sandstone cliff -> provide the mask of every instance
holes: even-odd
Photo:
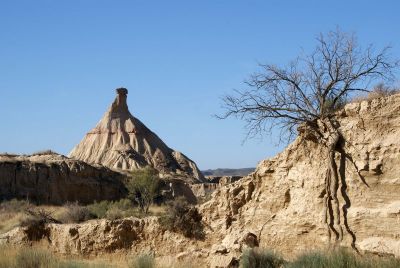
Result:
[[[326,226],[323,222],[323,201],[326,164],[326,153],[325,149],[300,135],[288,148],[273,158],[260,162],[255,172],[244,179],[216,190],[212,199],[201,207],[202,213],[213,230],[220,230],[213,235],[218,235],[225,252],[241,251],[237,242],[241,234],[248,232],[255,234],[260,241],[260,246],[280,251],[290,256],[308,250],[329,246]],[[336,153],[336,160],[341,181],[339,191],[341,225],[345,234],[342,246],[352,246],[358,250],[400,256],[400,95],[395,95],[390,97],[349,104],[336,115],[340,123],[340,130],[345,140],[344,145],[345,153]]]
[[[139,120],[131,115],[126,102],[128,90],[123,88],[117,89],[117,97],[107,112],[94,129],[87,133],[83,140],[72,150],[69,157],[81,160],[91,164],[101,164],[113,169],[124,170],[130,170],[135,169],[149,165],[160,171],[163,174],[171,174],[177,176],[186,177],[186,180],[192,182],[201,182],[205,179],[194,162],[181,153],[171,149],[154,133],[150,130]]]
[[[77,201],[84,204],[91,203],[96,200],[111,200],[118,199],[124,196],[127,191],[121,182],[122,176],[118,173],[104,167],[97,167],[89,165],[84,162],[76,160],[72,160],[64,156],[49,152],[45,154],[26,156],[0,155],[0,199],[7,198],[15,198],[28,199],[39,203],[54,204],[62,204],[68,201],[72,202]]]

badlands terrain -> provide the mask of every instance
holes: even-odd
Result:
[[[343,138],[343,151],[334,153],[340,180],[339,191],[340,225],[343,235],[337,240],[339,233],[330,232],[324,221],[325,169],[325,149],[299,130],[298,137],[281,153],[270,159],[262,160],[250,174],[243,176],[204,176],[193,161],[182,153],[169,148],[160,138],[129,112],[126,101],[128,94],[127,89],[119,88],[114,102],[100,121],[66,157],[49,151],[28,155],[0,154],[0,196],[3,201],[1,208],[0,244],[10,257],[19,248],[39,248],[63,260],[73,259],[96,266],[96,260],[104,260],[101,267],[125,267],[129,265],[128,256],[146,256],[153,259],[159,267],[237,267],[244,255],[264,248],[279,252],[281,258],[289,262],[310,251],[327,251],[342,247],[358,256],[400,257],[400,94],[350,103],[334,114]],[[135,204],[125,183],[132,171],[147,167],[156,170],[160,178],[159,195],[147,214],[143,214]],[[186,200],[189,204],[180,206],[190,217],[182,223],[194,228],[182,231],[182,224],[169,229],[162,219],[168,218],[172,200]],[[78,210],[92,216],[65,220],[65,213]],[[26,213],[43,220],[26,223]],[[284,261],[275,267],[284,267]]]

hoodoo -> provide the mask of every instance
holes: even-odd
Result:
[[[192,178],[192,182],[203,182],[204,178],[194,162],[181,153],[173,150],[166,145],[160,138],[129,112],[127,101],[128,90],[125,88],[116,88],[117,97],[103,117],[94,129],[87,133],[83,140],[72,150],[69,156],[72,158],[81,160],[91,164],[100,164],[113,169],[127,171],[136,169],[147,166],[151,166],[158,170],[161,174]]]

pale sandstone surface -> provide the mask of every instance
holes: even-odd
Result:
[[[62,204],[69,201],[73,202],[77,201],[83,204],[90,203],[96,200],[115,200],[125,196],[126,190],[121,181],[122,175],[107,168],[100,166],[93,166],[78,160],[73,160],[61,155],[50,152],[41,154],[28,156],[14,155],[0,155],[0,199],[6,198],[11,198],[28,199],[35,202],[50,204]]]
[[[91,164],[100,164],[113,169],[129,171],[149,165],[160,171],[161,174],[165,174],[179,176],[190,182],[203,182],[204,178],[194,162],[181,153],[173,150],[166,145],[160,138],[129,112],[126,100],[128,91],[124,87],[117,90],[117,97],[109,109],[94,129],[87,133],[81,142],[70,152],[69,157],[81,160]]]
[[[324,148],[298,137],[290,146],[274,158],[261,161],[253,174],[239,181],[216,190],[213,194],[212,200],[201,206],[201,210],[208,224],[213,228],[228,251],[235,251],[235,242],[240,234],[248,232],[256,234],[259,238],[261,247],[273,249],[290,256],[313,249],[324,248],[328,245],[327,227],[323,222],[323,205],[324,181],[326,169],[326,152]],[[337,153],[336,158],[341,176],[341,181],[338,192],[341,210],[341,224],[345,234],[342,245],[349,247],[353,241],[357,250],[389,254],[400,257],[400,98],[400,94],[391,97],[349,104],[337,114],[341,131],[345,139],[345,151],[349,157],[342,157]]]
[[[224,185],[214,191],[211,200],[199,206],[206,228],[206,241],[194,241],[169,232],[163,232],[155,218],[141,219],[128,219],[117,221],[92,221],[77,225],[49,225],[50,246],[56,251],[66,249],[78,253],[98,253],[124,248],[134,252],[153,251],[158,258],[168,258],[172,256],[190,260],[212,267],[226,267],[236,262],[244,248],[257,246],[272,249],[282,253],[287,258],[291,258],[300,253],[316,249],[325,249],[329,246],[326,226],[323,222],[323,207],[324,182],[326,166],[326,149],[300,136],[280,154],[273,158],[261,161],[254,173],[238,181]],[[341,224],[345,235],[341,245],[350,247],[353,241],[354,246],[361,252],[400,256],[400,95],[395,95],[390,97],[350,104],[337,114],[340,125],[340,130],[346,141],[344,145],[347,156],[336,155],[341,181],[338,195],[341,209]],[[4,240],[17,244],[27,238],[20,227],[4,235]]]

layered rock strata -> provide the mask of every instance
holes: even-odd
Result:
[[[44,154],[27,156],[7,155],[0,155],[0,199],[7,199],[12,198],[27,199],[38,203],[53,204],[62,204],[66,202],[78,202],[84,204],[102,200],[115,200],[125,196],[126,190],[121,181],[122,175],[107,168],[100,166],[97,167],[89,165],[83,161],[73,160],[61,155],[49,152]]]
[[[173,150],[166,145],[160,138],[129,112],[127,102],[128,89],[120,88],[115,91],[117,91],[117,97],[109,109],[94,129],[87,133],[81,142],[73,149],[69,155],[72,158],[84,161],[91,164],[100,164],[118,170],[129,171],[147,166],[151,166],[158,170],[162,174],[166,174],[184,178],[187,181],[194,183],[199,182],[203,182],[204,178],[194,162],[181,153]]]

